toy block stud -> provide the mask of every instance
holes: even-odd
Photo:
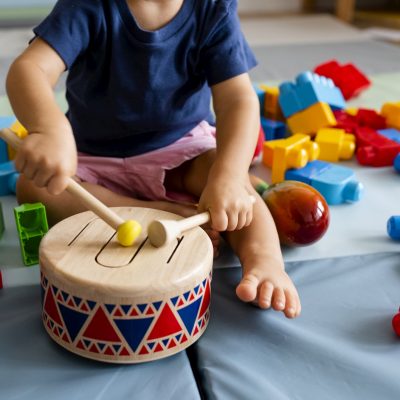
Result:
[[[385,129],[387,125],[385,117],[384,117],[379,114],[374,110],[368,109],[359,109],[357,112],[356,116],[356,120],[359,126],[365,126],[374,129]]]
[[[305,110],[298,113],[294,115],[287,119],[288,126],[292,133],[300,133],[309,135],[314,136],[318,130],[322,128],[335,126],[337,122],[335,117],[330,107],[327,103],[318,102]]]
[[[319,148],[317,144],[311,141],[309,136],[298,134],[291,137],[274,141],[265,142],[264,145],[263,164],[272,168],[272,175],[271,179],[272,183],[278,183],[284,180],[285,171],[290,168],[300,168],[305,166],[308,161],[317,159],[319,152]]]
[[[0,201],[0,240],[3,234],[5,229],[4,218],[3,214],[2,205]]]
[[[400,240],[400,216],[391,216],[387,222],[387,231],[390,238],[394,240]]]
[[[44,205],[40,203],[35,203],[33,204],[24,204],[14,208],[14,214],[21,247],[21,252],[24,264],[28,266],[38,263],[38,253],[40,242],[43,237],[48,231],[48,227],[46,213]]]
[[[341,159],[347,160],[352,158],[355,150],[355,136],[352,134],[346,134],[345,130],[339,129],[335,129],[328,128],[324,129],[320,129],[316,135],[315,142],[319,144],[320,152],[318,159],[331,162],[337,162]]]
[[[382,107],[381,111],[381,115],[386,118],[386,120],[387,126],[398,129],[400,130],[400,102],[395,102],[397,103],[385,103]]]

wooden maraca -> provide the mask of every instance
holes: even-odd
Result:
[[[284,181],[270,186],[258,177],[252,176],[251,181],[256,190],[261,196],[270,211],[276,225],[281,244],[292,247],[309,245],[317,241],[322,238],[328,229],[330,216],[329,212],[329,208],[323,196],[314,188],[302,182],[294,181]]]
[[[119,243],[124,246],[131,246],[139,235],[141,231],[141,227],[139,223],[133,220],[124,220],[117,214],[95,197],[87,191],[73,179],[69,177],[67,189],[65,190],[79,200],[87,209],[93,212],[102,219],[109,225],[117,231],[117,238]],[[22,141],[14,132],[7,128],[0,130],[0,137],[4,139],[8,144],[16,150],[20,147]]]

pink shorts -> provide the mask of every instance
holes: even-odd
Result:
[[[164,185],[166,170],[174,169],[186,161],[192,159],[209,150],[216,148],[215,127],[210,126],[206,121],[203,121],[180,139],[168,146],[141,155],[125,158],[102,157],[94,156],[83,153],[78,153],[78,165],[77,176],[83,181],[103,186],[116,193],[139,199],[160,200],[191,201],[194,197],[186,193],[179,193],[167,191]]]

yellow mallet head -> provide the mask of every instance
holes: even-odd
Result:
[[[123,246],[131,246],[139,236],[141,232],[142,228],[140,224],[136,221],[132,220],[127,220],[118,227],[117,232],[117,239],[119,243]]]

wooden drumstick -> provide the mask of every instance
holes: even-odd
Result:
[[[148,236],[151,244],[156,247],[160,247],[171,242],[179,236],[185,231],[209,222],[211,218],[209,211],[206,211],[201,213],[178,221],[170,220],[156,220],[151,222],[148,227]],[[254,196],[250,195],[251,202],[254,204],[256,200]]]
[[[124,246],[129,246],[133,244],[136,238],[140,235],[141,227],[137,221],[129,220],[125,221],[117,214],[86,190],[73,179],[69,177],[66,191],[76,198],[89,210],[93,212],[110,226],[117,231],[117,238],[119,243]],[[0,136],[12,147],[17,150],[23,141],[11,130],[7,128],[5,128],[0,131]]]

